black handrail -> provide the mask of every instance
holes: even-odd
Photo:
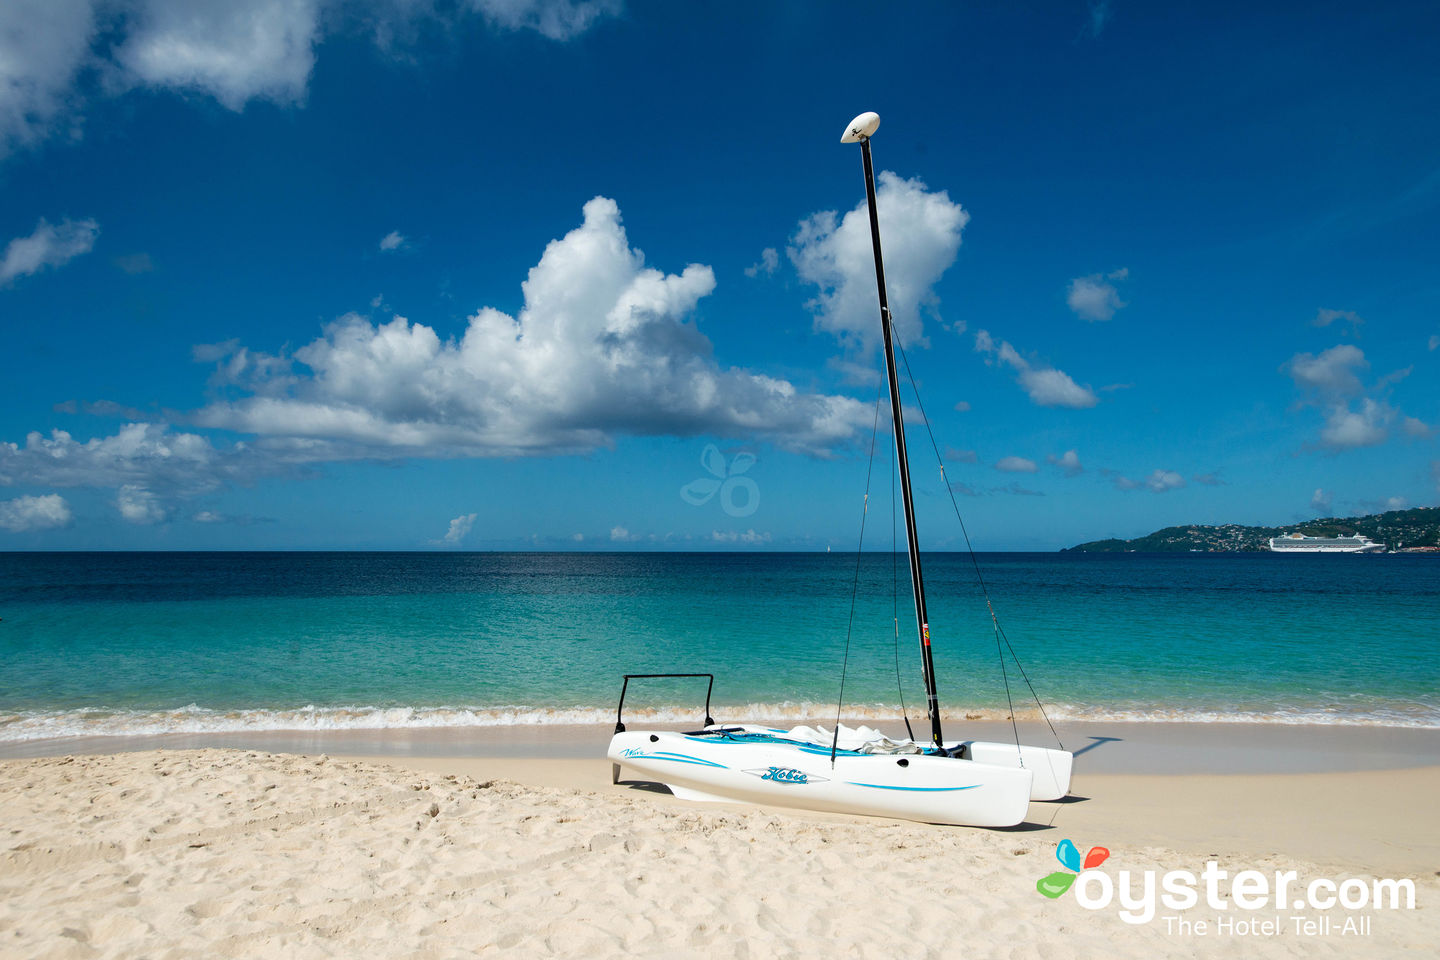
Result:
[[[634,679],[680,678],[709,678],[706,697],[704,716],[704,726],[714,725],[714,721],[710,715],[710,704],[714,678],[713,674],[705,673],[679,673],[677,674],[652,674],[624,675],[624,681],[617,711],[617,721],[615,733],[625,732],[626,728],[622,720],[623,706],[629,680]]]

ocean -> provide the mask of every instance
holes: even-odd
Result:
[[[856,555],[758,553],[0,553],[0,742],[83,735],[612,722],[623,673],[715,673],[713,715],[718,720],[833,718],[845,664],[845,718],[855,720],[922,716],[924,703],[905,559],[872,553]],[[1440,559],[1423,556],[995,553],[976,556],[1001,624],[1052,719],[1348,724],[1440,728]],[[924,563],[938,686],[946,715],[1004,718],[1011,703],[1022,718],[1036,711],[1012,659],[1002,675],[995,637],[969,554],[925,554]],[[705,684],[678,680],[637,683],[627,698],[626,717],[698,722]]]

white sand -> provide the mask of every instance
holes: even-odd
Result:
[[[1418,910],[1355,912],[1373,919],[1366,937],[1168,935],[1162,922],[1130,927],[1110,911],[1084,911],[1071,893],[1052,902],[1036,893],[1035,880],[1059,868],[1053,853],[1065,830],[991,831],[684,804],[664,794],[608,783],[608,764],[535,766],[531,785],[466,777],[463,761],[425,760],[432,767],[205,749],[0,762],[0,957],[437,957],[495,955],[763,957],[784,956],[939,957],[962,955],[1024,958],[1196,956],[1431,956],[1440,931],[1438,863],[1415,870]],[[1198,868],[1212,851],[1227,869],[1296,869],[1303,880],[1352,875],[1283,855],[1254,854],[1257,828],[1238,841],[1193,825],[1215,848],[1143,846],[1158,825],[1139,805],[1119,822],[1074,823],[1077,844],[1103,843],[1114,851],[1105,871]],[[1290,820],[1313,825],[1317,855],[1337,822],[1319,797],[1309,805],[1291,806]],[[1224,796],[1209,806],[1192,798],[1190,815],[1245,835],[1245,811],[1226,810]],[[1407,834],[1434,843],[1434,815],[1394,833],[1414,865],[1430,855],[1403,842]],[[1414,789],[1433,797],[1440,773],[1390,771]],[[1032,820],[1068,816],[1083,805],[1033,805]]]

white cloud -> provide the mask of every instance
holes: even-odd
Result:
[[[1402,419],[1402,428],[1407,435],[1414,437],[1428,437],[1432,432],[1432,428],[1423,421],[1417,418],[1407,416]]]
[[[1017,371],[1017,381],[1036,405],[1080,409],[1096,406],[1098,399],[1091,389],[1079,385],[1067,374],[1056,368],[1034,366],[1022,357],[1008,342],[995,340],[988,332],[982,329],[976,333],[975,350],[987,354]]]
[[[1297,387],[1314,393],[1323,398],[1332,398],[1354,396],[1362,392],[1363,387],[1355,371],[1368,369],[1369,365],[1361,349],[1349,344],[1341,344],[1323,351],[1317,356],[1306,352],[1297,354],[1280,369],[1290,375]]]
[[[1312,326],[1323,328],[1328,327],[1337,322],[1348,326],[1351,334],[1355,334],[1365,321],[1355,311],[1320,308],[1311,322]]]
[[[47,437],[37,432],[28,433],[24,447],[0,441],[0,487],[21,484],[66,487],[114,487],[130,483],[152,488],[158,486],[186,493],[210,491],[228,479],[247,479],[254,474],[254,465],[246,457],[247,449],[242,443],[227,451],[216,450],[207,439],[195,433],[175,433],[162,424],[134,423],[123,425],[115,435],[79,443],[67,431],[55,430]]]
[[[944,453],[943,459],[951,463],[972,464],[978,462],[978,455],[975,450],[947,447]]]
[[[1144,482],[1146,487],[1157,493],[1184,487],[1186,483],[1183,477],[1178,472],[1156,469]]]
[[[1396,416],[1396,411],[1385,403],[1369,398],[1362,398],[1358,409],[1352,410],[1348,404],[1332,406],[1327,413],[1325,424],[1321,432],[1321,440],[1328,447],[1342,449],[1378,445],[1386,440],[1389,426]]]
[[[1432,334],[1429,338],[1427,344],[1428,350],[1433,351],[1440,347],[1440,334]]]
[[[971,404],[967,401],[961,400],[954,405],[954,409],[958,412],[967,412],[971,410]]]
[[[1012,455],[1001,458],[994,464],[995,469],[1004,472],[1016,472],[1033,473],[1037,472],[1038,467],[1034,460]]]
[[[499,30],[532,30],[556,42],[570,40],[621,11],[620,0],[469,0],[460,4],[410,0],[373,0],[362,4],[333,0],[5,0],[0,5],[0,157],[15,147],[31,146],[57,134],[78,138],[86,97],[78,87],[87,74],[97,76],[96,96],[115,96],[139,86],[207,95],[238,112],[251,100],[270,100],[282,104],[303,103],[318,49],[329,32],[351,29],[356,23],[372,26],[376,43],[392,55],[409,56],[394,48],[398,42],[414,44],[431,24],[445,30],[459,30],[465,17],[477,15]]]
[[[156,495],[143,486],[135,484],[125,484],[118,489],[115,504],[123,519],[131,523],[141,525],[150,525],[163,522],[166,518],[167,512]]]
[[[41,217],[31,235],[12,239],[8,244],[0,261],[0,287],[6,286],[17,278],[35,274],[47,268],[56,268],[92,249],[100,231],[97,222],[92,219],[73,221],[67,218],[58,225],[53,225]]]
[[[906,344],[925,345],[922,312],[937,318],[939,301],[932,288],[955,260],[969,214],[944,191],[931,192],[919,179],[906,180],[887,170],[878,176],[877,197],[880,231],[885,253],[888,300],[897,333]],[[815,328],[835,335],[849,352],[867,356],[880,343],[880,325],[867,204],[863,200],[841,218],[833,211],[816,213],[800,223],[786,250],[802,281],[818,286],[818,295],[806,304],[815,314]]]
[[[632,539],[628,529],[619,525],[615,525],[610,532],[610,537],[611,541],[620,542],[624,542]]]
[[[469,5],[483,14],[491,24],[509,30],[531,29],[552,40],[563,41],[577,37],[604,19],[617,15],[622,6],[619,0],[469,0]]]
[[[128,23],[129,31],[113,54],[131,81],[153,87],[195,91],[211,95],[230,110],[240,111],[251,99],[268,99],[284,104],[303,100],[315,58],[314,48],[320,36],[319,0],[145,0]]]
[[[1111,281],[1121,281],[1128,278],[1128,268],[1122,268],[1103,275],[1099,273],[1072,279],[1067,292],[1067,304],[1078,316],[1091,322],[1111,320],[1116,312],[1127,304],[1120,299],[1117,289]]]
[[[778,268],[779,259],[778,252],[775,248],[766,248],[762,251],[760,261],[744,269],[745,276],[753,278],[761,275],[772,276]]]
[[[1191,479],[1195,482],[1205,486],[1218,486],[1225,485],[1225,481],[1222,480],[1217,470],[1206,474],[1195,475]]]
[[[455,517],[450,521],[448,529],[443,538],[444,542],[450,544],[459,544],[470,532],[477,516],[476,512]]]
[[[743,543],[752,545],[771,542],[773,536],[768,532],[758,533],[752,528],[743,532],[729,531],[712,531],[711,540],[718,543]]]
[[[1161,493],[1186,486],[1186,482],[1182,475],[1174,471],[1156,468],[1147,478],[1139,480],[1132,479],[1113,470],[1101,468],[1101,473],[1108,477],[1118,489],[1129,491],[1144,488],[1156,493]]]
[[[869,423],[869,406],[847,397],[800,393],[790,382],[715,363],[710,341],[685,319],[716,284],[711,268],[694,263],[669,276],[645,264],[642,253],[630,248],[615,202],[599,196],[585,205],[583,225],[551,243],[522,286],[524,305],[516,318],[487,307],[472,316],[461,339],[442,341],[433,328],[399,317],[378,326],[355,314],[345,316],[292,356],[310,372],[297,372],[291,359],[239,351],[220,362],[216,375],[252,395],[215,403],[196,414],[198,424],[263,435],[268,448],[283,448],[292,459],[488,456],[580,452],[611,444],[616,434],[691,436],[702,434],[770,440],[785,448],[824,456]]]
[[[401,248],[405,246],[407,242],[406,238],[397,231],[391,231],[379,241],[379,249],[382,251],[393,251]]]
[[[1084,472],[1084,468],[1079,460],[1077,451],[1072,449],[1059,456],[1047,455],[1047,462],[1060,468],[1066,477],[1074,477]]]
[[[42,496],[25,496],[0,502],[0,528],[16,532],[50,529],[69,525],[73,518],[72,511],[64,498],[56,493]]]
[[[44,139],[74,112],[72,85],[85,60],[96,29],[92,0],[7,0],[0,4],[0,158],[16,146],[26,146]]]
[[[1310,508],[1320,514],[1324,514],[1330,512],[1332,501],[1332,495],[1322,488],[1317,488],[1312,495],[1310,503]]]

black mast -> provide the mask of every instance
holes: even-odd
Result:
[[[918,638],[921,646],[923,674],[927,698],[927,711],[931,724],[934,747],[942,747],[941,725],[922,574],[909,474],[903,417],[892,341],[891,316],[888,306],[879,230],[869,133],[860,133],[857,127],[850,133],[861,142],[866,190],[873,247],[895,442],[899,465]],[[878,127],[878,116],[872,121]]]

